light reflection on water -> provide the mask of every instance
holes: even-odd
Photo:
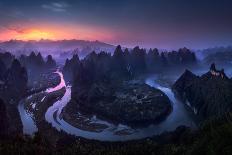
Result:
[[[53,72],[59,75],[60,76],[60,80],[61,80],[59,84],[60,85],[55,86],[57,87],[51,88],[49,88],[45,91],[48,93],[49,93],[59,90],[64,87],[66,87],[66,86],[63,75],[61,72],[57,71],[55,72]]]

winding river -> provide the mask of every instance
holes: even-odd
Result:
[[[95,115],[89,118],[85,118],[93,123],[103,124],[108,126],[107,128],[99,132],[88,131],[77,128],[73,126],[64,120],[60,116],[62,110],[71,99],[71,87],[66,85],[63,76],[61,72],[55,72],[60,75],[61,80],[60,84],[54,88],[51,88],[46,91],[48,93],[58,90],[64,87],[67,89],[63,97],[52,105],[53,106],[49,107],[45,115],[45,118],[47,122],[51,123],[53,127],[54,127],[58,130],[62,130],[70,134],[77,136],[83,137],[88,139],[92,139],[104,141],[123,141],[144,138],[159,134],[165,131],[170,131],[175,130],[178,126],[183,125],[195,128],[196,126],[191,116],[187,111],[184,106],[180,101],[176,99],[171,89],[167,87],[162,86],[156,81],[158,81],[156,76],[151,76],[147,78],[145,82],[152,87],[158,88],[162,91],[168,96],[171,101],[173,106],[173,110],[171,114],[162,122],[158,124],[152,124],[146,127],[142,128],[132,128],[126,125],[121,124],[117,125],[111,123],[104,120],[98,119]],[[31,115],[21,115],[21,113],[26,114],[24,108],[19,108],[22,121],[26,118],[23,117],[31,117]],[[115,134],[118,131],[123,131],[126,130],[128,134],[125,135]],[[28,124],[34,123],[32,118],[32,122],[23,123],[24,126],[31,126]],[[82,117],[87,117],[86,115]],[[28,127],[23,127],[26,128]]]

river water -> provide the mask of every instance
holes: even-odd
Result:
[[[19,103],[18,105],[18,109],[20,116],[23,126],[23,133],[25,134],[32,135],[36,132],[38,131],[37,127],[33,119],[33,115],[28,111],[27,112],[24,106],[24,101],[26,100],[22,99]]]
[[[53,127],[54,127],[58,130],[62,130],[70,134],[77,136],[83,137],[88,139],[92,139],[104,141],[122,141],[138,139],[149,137],[166,131],[170,131],[175,130],[178,126],[183,125],[195,128],[196,126],[191,116],[182,103],[177,99],[175,97],[171,89],[167,86],[161,86],[158,81],[156,76],[150,76],[145,80],[146,84],[159,89],[165,93],[169,98],[172,103],[173,110],[169,116],[165,120],[158,124],[152,124],[146,127],[142,128],[133,128],[129,126],[122,124],[115,125],[111,123],[104,120],[99,119],[95,116],[86,119],[90,120],[94,123],[103,124],[108,126],[107,128],[99,132],[89,131],[83,130],[75,127],[70,124],[61,118],[60,115],[62,110],[71,99],[71,87],[66,85],[61,72],[55,72],[60,75],[61,80],[60,84],[54,88],[48,89],[47,92],[49,93],[60,89],[64,87],[67,89],[64,95],[60,100],[56,102],[50,107],[48,109],[45,115],[45,118],[47,122],[51,123]],[[125,130],[130,134],[123,135],[119,135],[114,133]],[[26,126],[34,122],[28,122],[22,125]],[[25,108],[20,108],[21,112],[24,113],[23,110]],[[21,117],[29,117],[22,114]],[[86,115],[82,117],[87,117]]]

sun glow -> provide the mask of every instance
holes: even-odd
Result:
[[[48,39],[54,39],[54,37],[53,33],[40,30],[32,29],[34,30],[30,30],[26,32],[23,32],[25,33],[19,35],[18,38],[18,39],[27,40],[33,40]]]
[[[19,27],[19,28],[15,26],[17,28],[13,29],[2,29],[2,31],[0,27],[0,40],[6,41],[11,39],[29,41],[29,40],[33,40],[38,41],[42,39],[49,40],[62,40],[66,39],[69,40],[73,39],[86,40],[93,40],[91,41],[97,40],[101,40],[108,41],[113,39],[114,37],[113,33],[108,30],[104,29],[100,27],[94,27],[86,25],[60,24],[52,24],[48,23],[40,24],[42,23],[38,24],[34,24],[37,26],[31,25],[24,26]]]

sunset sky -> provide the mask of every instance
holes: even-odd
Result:
[[[11,39],[28,40],[52,39],[53,40],[73,39],[94,40],[98,40],[116,45],[119,44],[126,46],[132,46],[139,45],[143,47],[174,48],[186,46],[192,48],[203,48],[224,45],[232,45],[232,0],[114,0],[63,0],[59,1],[53,0],[0,0],[0,40],[3,41]]]

